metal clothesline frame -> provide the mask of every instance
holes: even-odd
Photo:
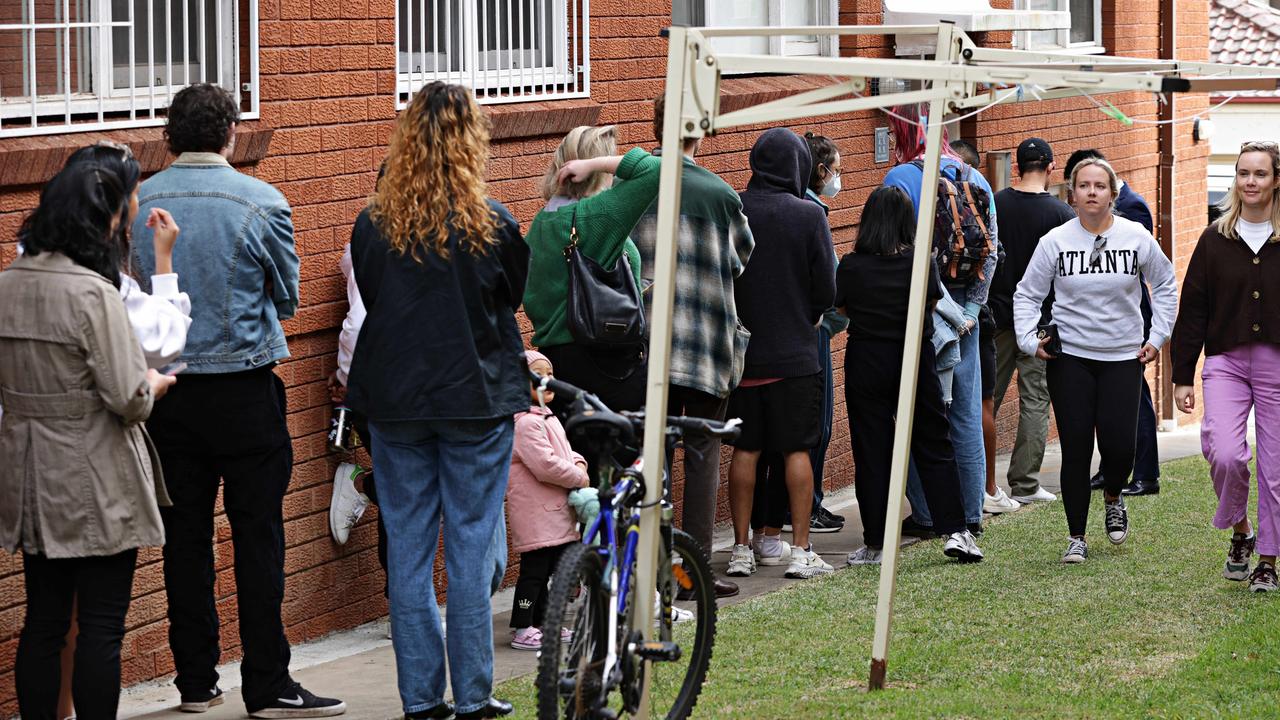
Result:
[[[1219,92],[1280,89],[1280,70],[1206,63],[982,48],[951,22],[935,25],[791,27],[767,28],[669,28],[663,32],[669,38],[658,215],[646,405],[653,410],[667,407],[678,215],[680,205],[682,143],[730,128],[888,107],[905,103],[929,103],[920,207],[931,208],[936,200],[943,118],[946,113],[993,103],[1012,86],[1030,86],[1036,91],[1020,96],[1020,101],[1065,97],[1087,92]],[[925,306],[926,285],[934,212],[918,212],[897,418],[886,525],[869,684],[873,690],[884,686],[896,580],[901,516],[909,454]],[[791,57],[716,53],[708,42],[711,38],[777,36],[782,35],[854,36],[861,35],[937,35],[934,60],[845,57]],[[776,73],[838,77],[829,86],[726,113],[719,111],[720,84],[723,72]],[[641,517],[637,588],[655,586],[662,483],[648,483]],[[660,477],[665,463],[663,412],[649,412],[644,429],[643,468],[653,477]],[[925,89],[879,96],[862,96],[868,77],[920,81]],[[652,617],[653,593],[636,591],[637,617]],[[649,715],[649,673],[645,671],[639,717]],[[651,630],[641,622],[642,632],[647,638]]]

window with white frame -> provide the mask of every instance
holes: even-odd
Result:
[[[673,23],[704,27],[795,27],[833,25],[838,24],[838,0],[673,0]],[[710,42],[720,52],[751,54],[766,54],[788,56],[837,56],[839,51],[838,38],[834,36],[798,35],[773,37],[716,38]]]
[[[398,107],[403,107],[412,93],[434,79],[473,87],[481,103],[513,102],[589,96],[589,0],[396,0]]]
[[[1065,11],[1070,13],[1070,29],[1022,31],[1015,34],[1015,43],[1019,49],[1034,50],[1065,50],[1091,52],[1102,52],[1101,0],[1017,0],[1017,9],[1048,11]]]
[[[189,84],[206,81],[221,85],[240,97],[246,118],[257,113],[257,0],[0,0],[0,137],[47,134],[162,124],[164,111],[173,95]]]

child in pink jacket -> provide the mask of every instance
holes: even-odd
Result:
[[[515,630],[511,647],[522,650],[537,650],[541,647],[543,617],[549,580],[564,548],[580,539],[568,497],[571,490],[588,486],[589,481],[585,458],[572,451],[561,422],[538,402],[537,389],[530,387],[533,403],[529,411],[515,415],[515,436],[507,495],[511,548],[521,553],[519,577],[516,586],[510,625]],[[529,368],[542,375],[551,375],[553,371],[550,361],[538,351],[525,351]],[[550,401],[553,393],[547,390],[544,399]]]

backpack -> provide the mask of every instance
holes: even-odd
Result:
[[[954,169],[953,179],[947,177],[944,170],[939,176],[933,233],[933,254],[943,282],[948,284],[967,283],[975,278],[986,280],[983,271],[984,262],[994,248],[986,220],[991,210],[991,197],[986,190],[968,179],[970,168],[963,166],[963,178],[960,166]],[[916,160],[911,163],[923,172],[924,161]]]

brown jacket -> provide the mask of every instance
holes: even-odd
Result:
[[[1190,259],[1183,283],[1180,307],[1171,340],[1172,380],[1179,385],[1194,385],[1197,364],[1202,348],[1206,356],[1228,352],[1238,346],[1260,342],[1280,345],[1280,238],[1273,237],[1255,254],[1242,240],[1226,238],[1213,223],[1203,232]]]
[[[0,498],[0,547],[59,558],[111,555],[136,547],[162,545],[165,537],[157,505],[169,505],[158,458],[143,425],[153,406],[143,354],[117,290],[102,276],[57,253],[43,253],[37,257],[23,256],[0,274]]]

